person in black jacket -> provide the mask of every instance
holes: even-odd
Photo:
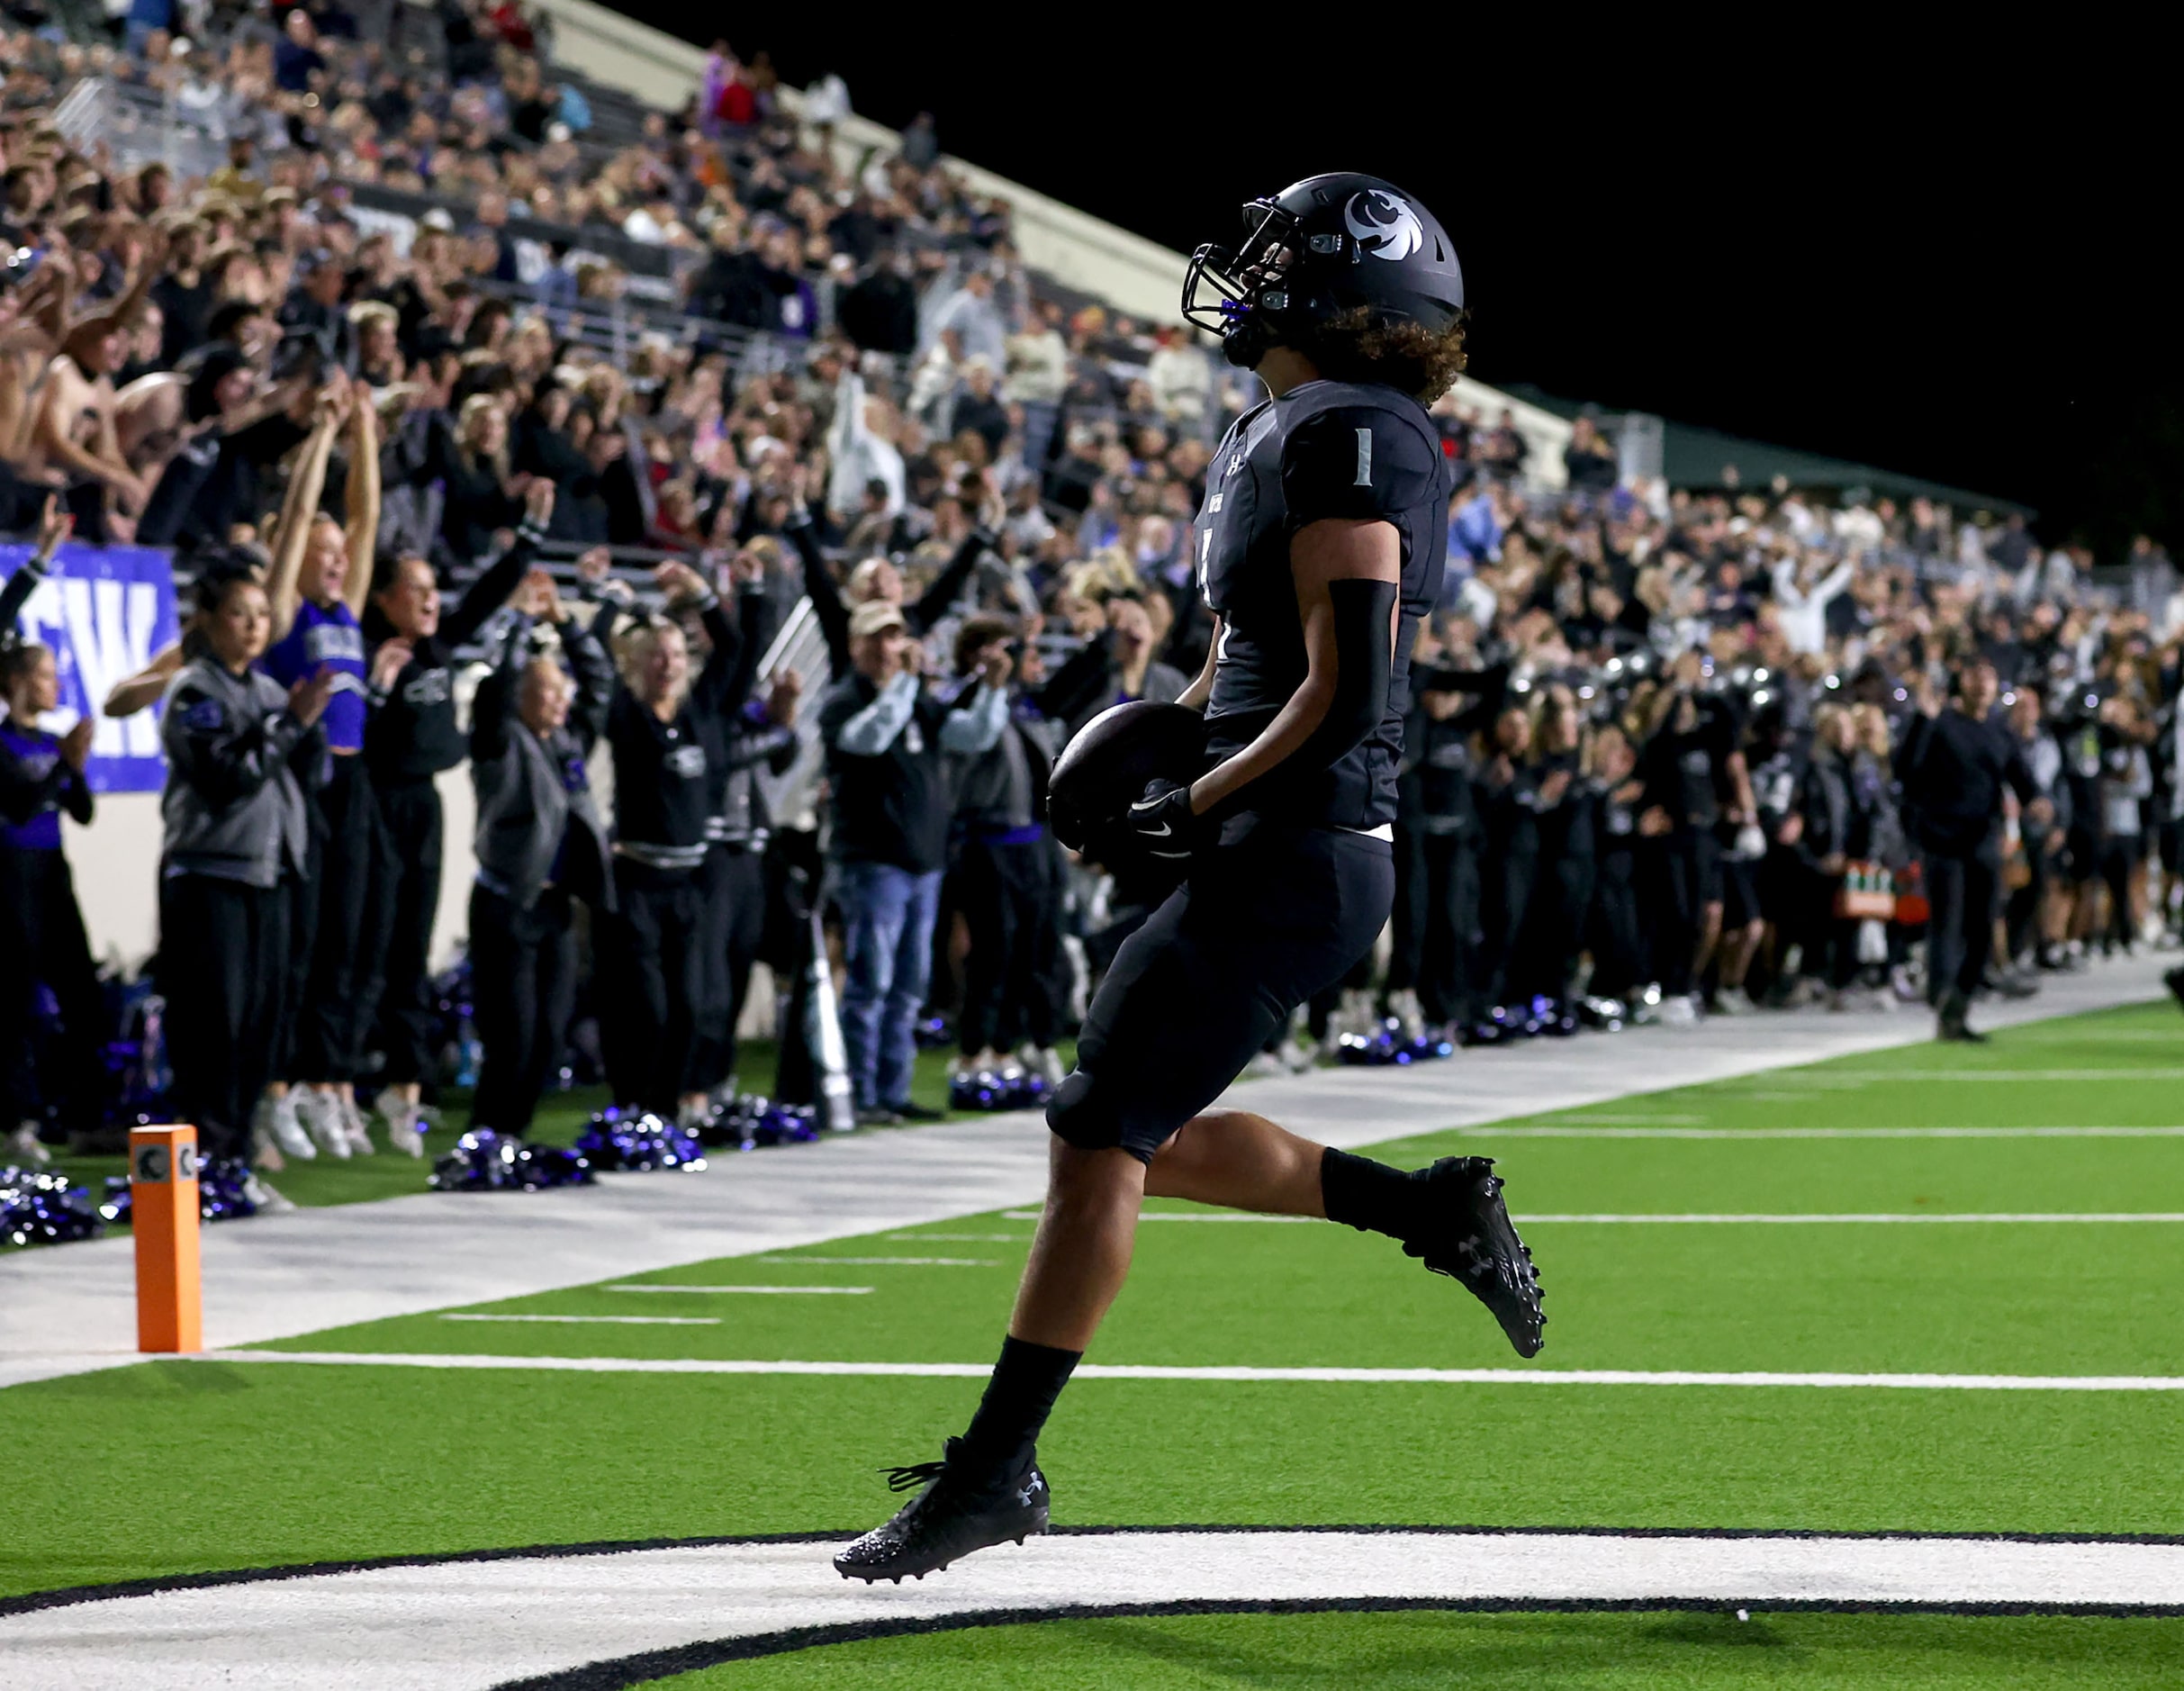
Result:
[[[2000,840],[2004,788],[2015,790],[2028,816],[2044,826],[2053,815],[2026,764],[2020,742],[1992,714],[1999,683],[1993,665],[1979,659],[1960,671],[1948,709],[1930,686],[1924,686],[1898,757],[1906,806],[1913,810],[1930,906],[1928,995],[1937,1012],[1937,1039],[1979,1043],[1987,1037],[1967,1026],[1966,1010],[1993,948],[2000,876]]]
[[[1398,774],[1393,945],[1388,977],[1389,1013],[1403,1017],[1411,1009],[1403,993],[1414,993],[1421,1020],[1467,1044],[1494,1037],[1480,992],[1480,853],[1483,833],[1475,788],[1478,769],[1474,737],[1499,714],[1509,674],[1504,666],[1483,672],[1436,667],[1447,658],[1430,622],[1422,625],[1413,671],[1413,701],[1404,731],[1405,755]]]
[[[377,1012],[385,1062],[378,1108],[393,1149],[422,1155],[419,1120],[422,1082],[433,1060],[434,1019],[428,979],[429,945],[439,899],[444,816],[434,776],[460,764],[467,750],[456,717],[454,656],[509,600],[528,572],[553,508],[554,484],[539,480],[527,488],[525,520],[510,548],[470,585],[452,613],[443,618],[438,581],[429,558],[413,555],[381,559],[366,621],[366,638],[374,640],[364,755],[371,771],[384,847],[378,859],[380,876],[371,899],[370,954],[358,978],[382,984],[379,1002],[356,1007],[360,1026]]]
[[[988,750],[955,759],[951,780],[961,846],[952,887],[970,936],[959,1027],[959,1073],[989,1072],[1003,1067],[1012,1051],[1054,1085],[1064,1077],[1056,1047],[1063,1008],[1057,991],[1065,868],[1059,848],[1045,826],[1047,784],[1061,742],[1060,725],[1042,713],[1033,694],[1014,695],[1005,727]],[[998,668],[997,659],[1015,660],[1014,626],[1004,618],[984,615],[966,619],[956,636],[954,665],[959,687],[966,691]]]
[[[441,534],[450,556],[459,565],[474,565],[494,549],[496,531],[514,529],[525,514],[522,501],[509,484],[508,424],[505,413],[496,397],[480,393],[463,402],[455,449],[440,466],[445,486]]]
[[[1575,1019],[1567,1004],[1579,961],[1594,891],[1596,790],[1583,770],[1583,723],[1573,692],[1558,683],[1547,689],[1536,711],[1532,768],[1538,792],[1539,874],[1537,890],[1527,909],[1515,980],[1519,998],[1547,998],[1554,1002],[1557,1013],[1544,1024],[1544,1032],[1575,1032]]]
[[[666,1117],[694,1119],[704,1100],[688,1094],[697,1008],[702,999],[703,887],[710,805],[708,738],[717,739],[718,725],[699,726],[733,711],[748,693],[758,643],[745,640],[703,580],[686,564],[661,564],[654,578],[677,610],[695,610],[713,649],[693,683],[687,638],[679,621],[662,616],[640,621],[621,644],[622,683],[616,691],[606,725],[615,768],[614,917],[601,927],[598,965],[604,1050],[610,1086],[618,1103]]]
[[[734,1090],[736,1054],[736,1031],[763,935],[766,910],[764,864],[772,823],[758,778],[762,768],[781,774],[793,764],[799,747],[794,727],[803,679],[793,668],[774,674],[763,701],[749,697],[753,674],[773,635],[773,607],[767,590],[763,556],[754,550],[739,555],[735,566],[740,650],[735,669],[724,683],[719,709],[700,710],[693,716],[707,761],[706,856],[700,875],[701,927],[698,941],[698,989],[690,1066],[683,1086],[686,1107],[703,1109],[719,1089]]]
[[[1518,945],[1539,868],[1539,811],[1560,803],[1571,780],[1566,770],[1536,773],[1531,763],[1532,734],[1530,715],[1520,706],[1510,706],[1495,719],[1476,786],[1485,840],[1480,981],[1484,998],[1494,1012],[1510,1008],[1517,981]],[[1513,1014],[1494,1017],[1498,1024],[1522,1020]]]
[[[516,604],[526,619],[510,637],[502,663],[476,690],[470,744],[472,777],[477,798],[476,873],[469,909],[474,1004],[483,1057],[474,1098],[472,1125],[518,1136],[526,1133],[564,1046],[578,981],[574,905],[582,901],[602,924],[615,900],[605,832],[591,794],[588,760],[604,728],[614,684],[612,665],[598,638],[564,606],[550,577],[536,570],[519,589]],[[557,633],[562,662],[531,649],[533,619]]]
[[[1795,932],[1803,942],[1806,975],[1821,981],[1829,993],[1831,1007],[1840,1007],[1857,973],[1857,920],[1837,914],[1847,864],[1856,847],[1857,822],[1850,783],[1851,763],[1855,750],[1856,725],[1848,707],[1828,705],[1816,712],[1814,750],[1800,786],[1791,842],[1804,876],[1799,901],[1800,921]]]

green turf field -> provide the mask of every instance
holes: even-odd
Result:
[[[2184,1022],[2165,1004],[2027,1026],[1980,1048],[1918,1046],[1400,1143],[1385,1154],[1411,1162],[1458,1149],[1497,1154],[1548,1289],[1548,1351],[1521,1364],[1481,1309],[1379,1239],[1318,1224],[1174,1219],[1144,1225],[1133,1279],[1088,1361],[1110,1365],[1973,1376],[2184,1376],[2184,1222],[2117,1218],[2184,1213],[2184,1136],[2130,1131],[2184,1125]],[[0,1391],[11,1448],[57,1457],[17,1470],[16,1496],[39,1529],[0,1536],[0,1593],[206,1569],[517,1545],[862,1529],[891,1506],[873,1469],[931,1457],[975,1402],[977,1380],[872,1375],[667,1374],[172,1361]],[[1079,1524],[1430,1524],[2162,1534],[2184,1533],[2184,1400],[2170,1392],[1576,1383],[1082,1379],[1069,1389],[1042,1446],[1060,1522]],[[1408,1613],[1077,1620],[836,1645],[674,1680],[689,1686],[1097,1685],[2138,1686],[2184,1682],[2184,1620],[1873,1615],[1463,1614]],[[996,1348],[1033,1223],[1004,1211],[780,1253],[699,1263],[596,1287],[320,1333],[277,1348],[302,1352],[984,1364]],[[447,1315],[618,1317],[613,1323],[447,1320]],[[194,1489],[154,1483],[179,1470],[203,1476]]]

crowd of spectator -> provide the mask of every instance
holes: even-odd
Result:
[[[859,1122],[916,1118],[915,1053],[937,1013],[952,1024],[965,1098],[1053,1081],[1088,984],[1166,887],[1142,865],[1073,860],[1043,827],[1046,774],[1071,734],[1118,701],[1175,698],[1204,662],[1211,626],[1192,579],[1191,529],[1219,433],[1253,394],[1192,338],[1042,289],[1013,251],[1009,207],[950,172],[925,119],[893,151],[858,157],[839,141],[848,95],[830,78],[790,109],[767,65],[716,47],[692,104],[612,152],[589,143],[591,105],[513,1],[441,0],[429,64],[359,30],[338,2],[221,13],[139,0],[114,47],[0,36],[0,529],[38,543],[0,601],[5,630],[63,540],[172,547],[187,610],[185,638],[102,704],[113,716],[158,706],[167,762],[159,955],[177,1113],[234,1161],[364,1153],[420,1148],[423,1114],[447,1078],[429,966],[445,840],[437,778],[467,762],[479,810],[466,935],[481,1065],[473,1122],[516,1135],[590,1035],[619,1104],[698,1123],[731,1094],[753,965],[795,974],[817,908],[835,952],[849,1081]],[[2165,556],[2143,542],[2124,592],[2096,589],[2083,552],[2042,546],[2019,519],[1774,490],[1674,493],[1622,474],[1612,440],[1580,419],[1550,493],[1512,417],[1479,412],[1460,388],[1434,410],[1457,474],[1446,594],[1421,633],[1397,833],[1398,909],[1381,951],[1262,1056],[1268,1069],[1334,1053],[1366,1062],[1656,1019],[1930,999],[1953,1038],[1980,991],[2024,992],[2094,951],[2168,941],[2178,922],[2179,775],[2174,719],[2184,603]],[[23,1156],[93,1125],[104,1034],[59,817],[93,821],[85,724],[56,737],[52,655],[18,641],[0,666],[0,1124]],[[86,76],[155,90],[225,150],[202,179],[57,127],[60,96]],[[676,301],[638,312],[630,245],[665,252]],[[808,674],[780,655],[808,621]],[[815,740],[823,780],[795,777]]]

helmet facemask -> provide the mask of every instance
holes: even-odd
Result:
[[[1233,250],[1209,243],[1195,250],[1185,280],[1181,314],[1194,325],[1220,335],[1228,362],[1244,368],[1253,368],[1280,337],[1274,318],[1289,308],[1286,281],[1302,244],[1296,217],[1273,201],[1261,199],[1243,207],[1246,234]]]

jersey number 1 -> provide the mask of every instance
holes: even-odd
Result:
[[[1355,430],[1357,440],[1357,462],[1354,486],[1367,487],[1372,485],[1373,434],[1369,427],[1359,427]]]

